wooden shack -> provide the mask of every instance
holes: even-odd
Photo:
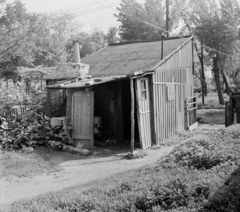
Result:
[[[54,67],[53,67],[51,72],[45,76],[46,84],[47,86],[54,85],[59,85],[63,84],[67,81],[71,82],[80,77],[81,77],[82,72],[89,69],[89,66],[85,64],[81,64],[83,67],[80,68],[80,64],[78,63],[66,63],[62,64],[58,64]],[[47,96],[47,115],[51,117],[54,116],[65,116],[66,114],[66,103],[67,99],[66,94],[66,89],[56,89],[54,90],[48,89]]]
[[[54,89],[67,89],[67,99],[66,116],[70,118],[73,129],[72,136],[75,141],[83,144],[85,148],[92,149],[94,145],[94,117],[100,117],[102,122],[101,127],[101,135],[104,140],[114,140],[118,144],[128,143],[132,148],[134,143],[140,143],[142,149],[146,149],[152,145],[158,143],[176,133],[196,127],[196,99],[193,95],[194,50],[193,47],[194,37],[183,37],[179,38],[171,38],[163,41],[163,52],[161,48],[162,41],[144,42],[122,43],[109,46],[101,51],[92,54],[81,60],[90,66],[91,79],[83,79],[73,83],[62,85],[49,86],[49,90]]]

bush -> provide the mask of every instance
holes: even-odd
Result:
[[[62,126],[56,127],[50,127],[50,119],[42,114],[39,114],[31,110],[30,113],[24,115],[20,118],[7,121],[4,118],[0,117],[0,120],[2,120],[2,123],[0,123],[0,128],[4,132],[0,136],[0,144],[3,149],[10,150],[14,150],[23,149],[27,147],[43,146],[56,148],[61,149],[65,145],[69,145],[74,144],[70,137],[66,135],[63,131]]]
[[[237,133],[232,132],[240,132],[240,126],[238,125],[222,130],[214,131],[210,131],[208,135],[209,139],[199,141],[193,140],[187,142],[177,147],[167,156],[156,163],[139,169],[126,172],[109,178],[104,181],[96,182],[92,188],[81,193],[81,187],[71,188],[55,193],[47,194],[29,201],[16,203],[11,206],[12,211],[29,211],[114,211],[118,212],[123,211],[149,211],[188,212],[238,212],[240,207],[240,158],[239,154],[240,148],[240,144]]]
[[[227,152],[224,153],[225,149],[223,149],[219,148],[219,142],[215,141],[215,145],[213,142],[206,140],[202,140],[198,141],[190,141],[179,147],[175,148],[173,152],[169,155],[166,161],[168,161],[167,162],[172,160],[179,166],[184,166],[190,168],[188,169],[192,169],[205,170],[210,169],[221,164],[221,163],[233,161],[235,159],[231,157],[231,155],[226,154]]]

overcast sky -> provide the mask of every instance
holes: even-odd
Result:
[[[117,13],[116,8],[118,4],[122,1],[119,0],[20,0],[25,4],[27,9],[32,12],[47,12],[47,13],[59,11],[67,11],[79,15],[75,18],[84,24],[84,30],[89,31],[93,25],[97,24],[101,29],[107,32],[108,28],[112,26],[118,26],[119,24],[116,17],[112,14]],[[143,4],[144,0],[137,0],[139,2]]]

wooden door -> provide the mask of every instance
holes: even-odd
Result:
[[[75,143],[79,143],[83,144],[83,148],[89,149],[93,149],[94,136],[94,92],[92,91],[78,91],[73,94],[72,103],[72,120],[73,128],[72,137]]]
[[[137,106],[138,120],[139,134],[141,146],[142,149],[145,149],[151,146],[152,142],[151,141],[151,124],[150,104],[149,85],[149,79],[147,78],[140,78],[136,80],[136,88]]]

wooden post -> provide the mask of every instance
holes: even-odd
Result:
[[[201,67],[202,71],[201,78],[202,92],[202,104],[204,107],[204,99],[205,91],[204,86],[205,88],[204,84],[205,80],[204,75],[204,70],[203,55],[203,46],[201,41]]]
[[[133,78],[130,78],[130,82],[131,98],[131,153],[135,152],[134,151],[134,135],[135,127],[134,112],[135,107],[134,103],[135,99],[134,94],[134,85]]]
[[[166,0],[166,36],[169,37],[169,0]]]
[[[161,39],[161,60],[163,60],[163,55],[164,41],[164,36],[162,34]]]
[[[51,111],[50,113],[51,102],[50,97],[50,92],[48,88],[47,93],[47,109],[46,113],[47,111],[47,116],[50,117],[51,113],[50,115]]]

